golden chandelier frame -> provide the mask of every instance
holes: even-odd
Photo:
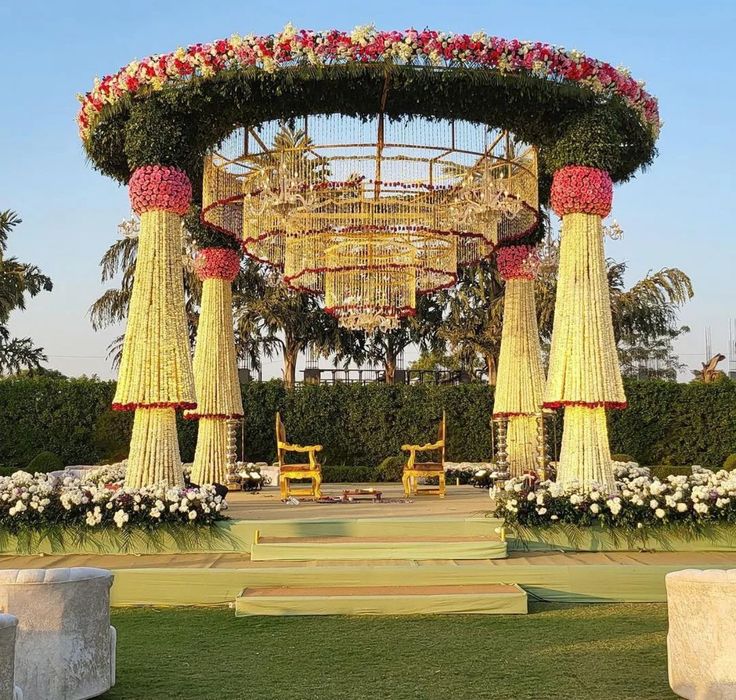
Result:
[[[203,219],[208,224],[240,238],[246,255],[281,270],[284,282],[293,289],[324,296],[325,309],[344,327],[369,331],[394,329],[401,318],[415,313],[417,296],[454,285],[459,266],[472,265],[490,256],[499,243],[524,237],[538,226],[537,151],[507,133],[476,123],[418,118],[390,120],[382,113],[361,119],[337,114],[308,116],[236,130],[204,160]]]

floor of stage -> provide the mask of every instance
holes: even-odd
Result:
[[[376,483],[372,484],[322,484],[322,495],[340,498],[344,490],[372,488],[382,493],[382,502],[361,501],[352,503],[316,503],[298,497],[299,505],[290,505],[281,502],[279,490],[274,486],[265,487],[261,492],[230,492],[227,498],[228,508],[227,515],[232,518],[245,520],[343,518],[368,518],[439,515],[456,517],[488,514],[492,506],[487,490],[466,486],[447,485],[447,496],[443,500],[435,495],[421,495],[406,500],[401,483]]]
[[[522,566],[537,567],[558,566],[578,568],[596,566],[643,566],[674,567],[686,565],[701,568],[708,566],[721,568],[736,567],[736,553],[721,552],[510,552],[507,559],[467,560],[426,560],[411,563],[417,568],[449,563],[456,568],[484,566],[499,569]],[[120,570],[129,569],[238,569],[242,571],[278,568],[293,568],[298,564],[291,561],[251,561],[247,553],[202,553],[132,555],[116,554],[4,555],[0,555],[0,569],[11,568],[51,568],[81,566],[89,566]],[[401,567],[407,563],[402,560],[371,560],[341,561],[340,566],[359,568],[369,566]],[[335,568],[336,561],[313,561],[305,564],[310,568]]]

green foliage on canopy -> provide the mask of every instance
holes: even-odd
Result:
[[[602,102],[599,95],[577,84],[545,80],[522,74],[504,76],[489,69],[453,68],[438,70],[416,66],[356,63],[318,67],[294,66],[270,73],[254,67],[228,71],[136,97],[125,96],[117,103],[104,108],[84,146],[95,168],[124,183],[136,167],[156,163],[177,166],[190,173],[197,201],[200,197],[202,159],[206,151],[227,136],[235,127],[307,114],[339,113],[357,116],[376,114],[390,73],[385,112],[390,117],[421,116],[431,118],[468,120],[510,130],[523,141],[539,146],[544,175],[540,179],[543,201],[548,193],[550,172],[567,164],[582,164],[607,170],[615,181],[628,180],[637,169],[649,165],[656,154],[652,133],[619,97]]]

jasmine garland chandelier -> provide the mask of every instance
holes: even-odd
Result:
[[[284,282],[293,289],[324,297],[325,310],[336,317],[342,326],[354,330],[387,330],[397,327],[401,318],[415,314],[417,296],[455,284],[458,266],[471,265],[491,255],[499,243],[528,235],[538,224],[537,152],[505,131],[463,121],[431,120],[421,118],[389,120],[382,113],[362,119],[335,114],[306,116],[288,121],[279,120],[237,130],[206,159],[203,196],[203,221],[242,238],[245,253],[282,271]]]

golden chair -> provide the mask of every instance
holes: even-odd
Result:
[[[323,445],[305,446],[287,443],[285,427],[278,412],[276,412],[276,432],[277,452],[279,468],[279,483],[281,498],[285,500],[291,496],[309,496],[318,500],[321,496],[321,465],[317,462],[316,453],[322,451]],[[287,464],[285,459],[288,452],[308,454],[308,463],[294,464]],[[291,488],[290,480],[307,479],[311,480],[311,487],[297,489]]]
[[[436,442],[423,445],[403,445],[401,449],[410,453],[403,470],[402,481],[406,497],[415,496],[421,494],[436,494],[443,499],[445,495],[445,475],[446,421],[445,412],[443,411],[438,433],[438,438]],[[439,456],[439,462],[416,462],[417,452],[436,452]],[[422,489],[418,489],[418,482],[419,478],[438,478],[438,486]]]

